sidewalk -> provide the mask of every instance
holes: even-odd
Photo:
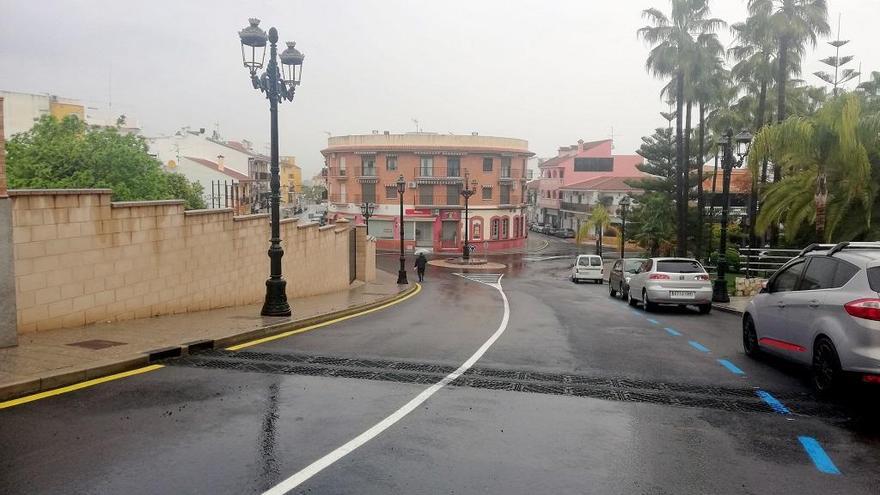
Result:
[[[346,291],[290,300],[293,317],[260,317],[261,304],[166,316],[92,325],[86,327],[54,330],[20,335],[18,347],[0,349],[0,401],[47,390],[147,365],[150,361],[187,353],[191,347],[222,347],[322,322],[382,305],[410,293],[417,286],[398,287],[395,275],[378,269],[376,283],[356,282]]]
[[[751,299],[751,297],[737,296],[729,296],[730,302],[728,303],[713,303],[713,308],[720,311],[741,315],[744,313],[746,307]]]

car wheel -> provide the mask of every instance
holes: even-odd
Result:
[[[656,304],[649,301],[647,293],[645,289],[643,289],[642,296],[643,307],[646,312],[654,312],[657,308]]]
[[[597,284],[602,285],[604,284],[604,279],[601,279],[601,278],[596,281]]]
[[[814,346],[812,365],[812,379],[815,390],[822,395],[831,395],[839,389],[842,376],[839,358],[833,343],[827,337],[820,337],[816,342]]]
[[[609,284],[609,295],[610,297],[615,298],[617,295],[618,294],[616,290],[614,289],[612,284],[610,282]]]
[[[704,314],[709,314],[711,311],[712,307],[711,303],[707,304],[702,304],[698,306],[699,312],[701,314],[706,315]]]
[[[627,301],[630,306],[635,307],[637,306],[637,300],[633,298],[629,290],[627,290],[625,297]]]
[[[746,355],[753,358],[759,356],[761,352],[758,341],[758,339],[754,322],[751,316],[747,314],[743,320],[743,348]]]

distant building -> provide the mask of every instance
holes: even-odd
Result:
[[[612,155],[613,141],[608,139],[598,141],[588,142],[581,140],[575,145],[560,147],[557,156],[539,163],[540,181],[538,188],[536,221],[559,228],[575,228],[584,220],[585,208],[567,200],[563,206],[563,187],[602,177],[629,178],[646,177],[636,166],[644,161],[640,155]],[[575,190],[569,190],[569,198],[571,193],[580,193]],[[615,206],[618,197],[613,204],[608,206]]]
[[[731,169],[730,183],[729,187],[730,213],[732,217],[747,216],[748,203],[751,192],[751,173],[747,168]],[[720,167],[716,176],[714,172],[714,167],[706,166],[703,173],[704,178],[702,186],[705,197],[705,209],[706,215],[720,217],[722,208],[723,173]]]
[[[297,204],[302,191],[303,184],[301,168],[297,165],[295,156],[281,156],[279,160],[281,191],[281,201],[292,204]]]
[[[151,153],[160,161],[166,171],[181,173],[191,181],[195,181],[201,184],[205,191],[208,206],[214,208],[225,208],[229,197],[235,197],[238,205],[248,213],[267,209],[269,198],[269,158],[254,151],[249,141],[225,141],[215,132],[213,136],[207,136],[204,129],[194,130],[184,128],[173,135],[146,138]],[[220,174],[205,175],[204,166],[212,167]],[[197,161],[203,167],[193,167],[191,162]],[[219,188],[233,188],[228,192],[220,192]],[[224,202],[218,202],[222,196]]]
[[[443,135],[431,133],[383,134],[376,133],[369,135],[336,136],[328,138],[328,147],[321,151],[325,158],[330,202],[329,215],[362,221],[360,205],[365,202],[376,203],[376,210],[369,222],[369,233],[376,237],[380,248],[395,249],[402,235],[407,249],[421,248],[438,252],[459,253],[463,244],[465,228],[469,229],[470,237],[478,252],[524,247],[526,235],[524,191],[527,159],[532,156],[526,140],[474,135]],[[476,183],[476,193],[470,198],[468,226],[464,221],[464,200],[460,193],[467,177]],[[402,174],[405,182],[403,226],[400,221],[397,181]]]
[[[96,107],[87,106],[83,101],[49,94],[38,94],[4,91],[0,91],[0,96],[6,101],[6,111],[4,115],[4,125],[8,136],[28,131],[33,127],[34,123],[44,116],[49,115],[61,119],[69,115],[73,115],[90,125],[106,127],[113,127],[124,133],[140,133],[140,127],[133,119],[119,115],[113,117]]]
[[[600,204],[605,208],[611,218],[612,223],[621,223],[619,201],[626,196],[635,196],[640,194],[644,191],[626,184],[630,178],[622,177],[597,177],[580,182],[560,187],[561,196],[560,209],[563,214],[563,228],[571,228],[577,232],[589,219],[593,210]]]

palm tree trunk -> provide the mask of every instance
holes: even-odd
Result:
[[[697,256],[702,252],[703,234],[703,215],[704,205],[703,182],[703,166],[705,159],[705,104],[701,100],[699,103],[699,150],[697,168],[697,223],[695,252]]]
[[[677,232],[676,255],[682,257],[686,256],[686,197],[684,179],[684,173],[686,169],[686,163],[683,144],[683,136],[684,78],[684,68],[679,68],[676,78],[676,144],[677,174]]]
[[[780,44],[778,56],[777,89],[777,122],[782,122],[786,116],[785,102],[786,94],[787,67],[788,49],[788,45],[787,36],[780,38]]]
[[[690,146],[692,130],[691,122],[692,112],[692,103],[689,99],[686,104],[686,112],[684,137],[684,153],[686,166],[685,167],[683,177],[683,183],[684,187],[683,191],[684,205],[685,234],[687,232],[688,212],[690,193],[689,175],[692,168],[691,157],[691,146]],[[686,248],[685,251],[682,255],[686,255]],[[685,242],[687,242],[687,238],[685,235]]]
[[[827,186],[827,178],[824,171],[820,171],[817,177],[816,186],[816,192],[814,197],[816,212],[815,226],[816,232],[816,242],[822,243],[826,241],[825,236],[825,231],[827,204],[828,195]]]

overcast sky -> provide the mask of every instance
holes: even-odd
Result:
[[[0,90],[46,93],[85,100],[91,105],[106,107],[112,95],[113,111],[137,118],[147,135],[168,134],[183,126],[213,130],[217,125],[225,139],[251,139],[260,151],[267,151],[268,105],[252,87],[241,61],[237,31],[247,25],[247,17],[259,17],[265,29],[276,25],[282,41],[292,39],[306,56],[302,84],[293,103],[282,104],[280,120],[282,154],[296,154],[308,177],[319,170],[328,131],[334,135],[368,133],[372,130],[398,132],[415,131],[414,117],[425,131],[522,137],[539,156],[552,156],[560,145],[615,136],[617,153],[633,153],[643,136],[664,123],[658,113],[666,108],[657,94],[664,82],[651,78],[643,68],[648,49],[636,36],[644,7],[656,6],[668,12],[667,0],[563,1],[476,0],[412,1],[396,0],[172,1],[0,0]],[[874,21],[880,16],[879,0],[828,0],[829,16],[835,25],[838,12],[843,14],[843,38],[852,40],[843,52],[855,55],[866,73],[880,69],[880,38]],[[744,19],[746,0],[713,0],[713,14],[732,23]],[[815,60],[834,53],[823,43],[816,53],[808,53],[805,74],[822,68]],[[806,74],[809,83],[818,84],[818,78]]]

